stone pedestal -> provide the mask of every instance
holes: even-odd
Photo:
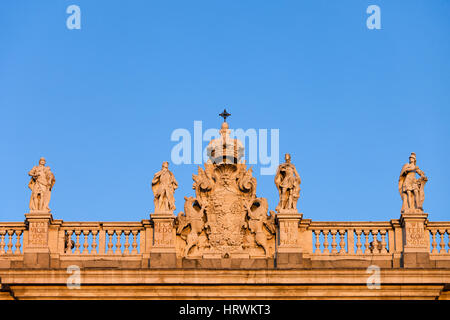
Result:
[[[302,215],[295,210],[281,210],[276,214],[277,232],[276,263],[276,268],[292,268],[301,267],[303,264],[303,253],[299,241],[299,225]]]
[[[49,268],[50,266],[49,232],[49,227],[53,219],[51,213],[47,211],[32,211],[32,212],[25,214],[28,231],[28,236],[24,238],[24,245],[23,249],[24,257],[24,267],[31,268]]]
[[[410,212],[406,212],[401,215],[400,222],[402,226],[403,247],[402,260],[403,267],[408,268],[427,268],[431,266],[430,257],[430,250],[429,235],[426,229],[427,218],[428,214],[421,212],[422,213]]]
[[[151,214],[151,220],[153,223],[153,241],[150,253],[150,268],[175,268],[177,264],[175,243],[176,235],[174,225],[175,216],[172,211],[162,211]]]

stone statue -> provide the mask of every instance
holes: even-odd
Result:
[[[55,178],[49,167],[45,166],[46,162],[45,158],[40,158],[38,166],[34,166],[28,173],[31,177],[31,179],[28,185],[32,192],[29,206],[31,211],[45,211],[50,212],[49,205],[51,194],[51,192],[55,182]]]
[[[161,170],[155,174],[152,180],[152,190],[154,194],[154,198],[155,212],[168,211],[173,211],[177,208],[175,206],[174,191],[178,188],[178,184],[172,172],[168,170],[169,164],[168,162],[163,162]]]
[[[191,248],[198,245],[200,239],[199,236],[202,232],[205,226],[204,217],[205,207],[200,208],[196,199],[192,197],[185,197],[184,214],[180,213],[177,217],[177,234],[182,236],[182,238],[186,241],[186,245],[183,250],[182,257],[187,257]],[[186,235],[182,234],[184,230],[190,226],[190,232]]]
[[[275,178],[275,184],[278,188],[280,200],[278,206],[276,207],[276,211],[279,212],[283,210],[296,211],[297,209],[297,203],[300,193],[300,188],[301,180],[299,175],[294,165],[290,162],[291,158],[290,154],[285,154],[285,163],[279,165]]]
[[[412,152],[409,158],[409,163],[404,165],[402,168],[399,179],[399,191],[402,198],[402,207],[401,212],[423,212],[424,191],[424,187],[428,179],[422,170],[421,171],[417,165],[416,167],[416,154]],[[415,178],[417,173],[420,177],[419,179]]]
[[[268,240],[272,238],[275,232],[274,216],[267,214],[268,210],[268,204],[267,199],[263,198],[256,198],[254,202],[250,205],[246,203],[245,206],[249,218],[248,223],[248,227],[251,233],[255,235],[255,241],[257,245],[261,246],[264,250],[265,256],[268,257],[269,256],[268,247]],[[264,230],[266,228],[270,235],[269,238]]]

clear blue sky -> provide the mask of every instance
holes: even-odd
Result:
[[[216,115],[226,107],[233,115],[228,121],[233,128],[280,129],[280,158],[288,151],[302,178],[302,190],[299,207],[306,217],[316,220],[386,220],[399,218],[401,201],[397,188],[398,175],[410,152],[416,152],[419,166],[429,176],[424,206],[431,220],[448,220],[450,216],[450,61],[450,0],[371,1],[291,1],[215,0],[171,1],[51,0],[33,1],[5,0],[0,2],[0,168],[0,221],[22,221],[27,210],[30,194],[27,173],[43,155],[57,178],[50,206],[55,218],[69,220],[135,221],[147,218],[154,207],[150,183],[152,176],[169,157],[175,143],[169,140],[172,131],[180,127],[193,131],[193,120],[202,120],[205,128],[219,127],[221,119]],[[176,193],[177,212],[183,209],[183,196],[193,195],[191,174],[196,172],[196,165],[170,165],[180,185]],[[272,210],[276,207],[278,195],[271,176],[262,176],[255,170],[258,181],[258,196],[267,197]],[[66,9],[71,3],[81,7],[81,30],[68,30]],[[368,30],[366,9],[371,3],[381,7],[381,30]]]

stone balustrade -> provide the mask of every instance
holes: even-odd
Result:
[[[430,240],[430,251],[432,255],[450,255],[450,222],[430,222],[427,224],[427,228],[430,234],[431,239]]]
[[[30,267],[59,268],[74,264],[87,267],[152,268],[151,253],[158,249],[159,254],[165,250],[154,241],[154,218],[137,222],[65,222],[61,220],[53,220],[50,215],[47,223],[40,221],[37,226],[33,226],[33,219],[28,216],[26,222],[0,222],[0,268]],[[405,254],[417,252],[425,254],[428,267],[450,267],[449,235],[450,231],[450,222],[432,222],[424,220],[424,246],[430,249],[415,248],[407,245],[408,237],[403,219],[379,222],[356,222],[312,221],[308,219],[299,219],[296,242],[298,246],[291,251],[302,255],[302,262],[297,264],[297,267],[319,268],[336,266],[341,267],[350,260],[352,267],[365,267],[375,261],[384,268],[406,267]],[[175,244],[170,250],[176,250],[176,262],[168,263],[167,267],[186,267],[182,260],[194,260],[183,256]],[[47,253],[49,257],[44,263],[27,263],[26,255],[35,255],[37,251],[40,254]],[[176,243],[175,224],[167,234],[169,241],[173,236],[173,243]],[[276,223],[276,238],[281,233],[280,224]],[[272,261],[278,260],[276,254]],[[159,261],[156,266],[163,267]],[[277,246],[276,251],[283,252]],[[278,267],[276,261],[272,267]]]
[[[21,255],[22,253],[23,234],[26,229],[25,223],[21,222],[2,222],[0,225],[0,255],[4,256],[13,255]]]
[[[61,225],[59,239],[64,239],[58,246],[60,254],[71,255],[136,255],[140,253],[141,249],[140,244],[145,242],[144,224],[137,222],[66,222]]]
[[[313,244],[312,253],[320,255],[332,254],[343,255],[359,255],[382,254],[387,254],[393,251],[393,246],[389,245],[394,239],[394,228],[390,222],[312,222],[309,228],[312,232],[313,236]]]

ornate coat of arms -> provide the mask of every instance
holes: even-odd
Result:
[[[252,175],[252,169],[247,169],[246,165],[238,162],[243,153],[243,147],[238,139],[230,139],[228,135],[228,126],[225,121],[220,132],[222,137],[211,141],[208,150],[210,159],[205,165],[205,169],[198,167],[198,174],[193,176],[196,197],[186,198],[184,213],[180,213],[177,218],[177,241],[179,250],[177,250],[182,257],[201,257],[205,258],[228,257],[273,257],[275,243],[274,238],[275,229],[274,224],[274,217],[268,215],[268,206],[266,198],[256,198],[256,180]]]

